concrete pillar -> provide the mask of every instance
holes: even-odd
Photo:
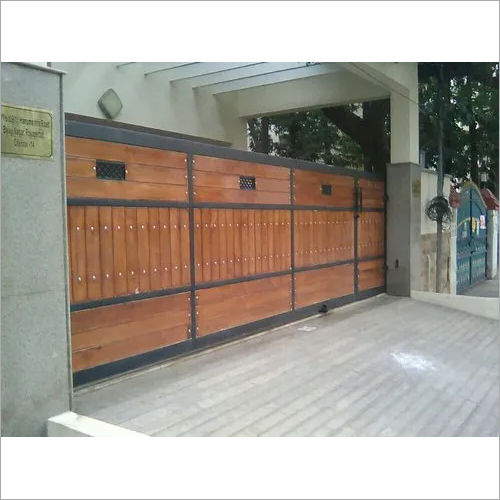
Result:
[[[410,296],[411,290],[420,290],[421,270],[421,166],[413,163],[391,164],[387,166],[387,240],[387,276],[386,285],[387,293],[391,295]]]
[[[493,279],[497,275],[498,265],[498,210],[488,210],[487,215],[487,279]]]
[[[12,63],[2,63],[2,128],[6,125],[36,132],[38,125],[27,124],[25,111],[14,108],[25,107],[48,111],[52,117],[52,125],[43,130],[47,140],[42,143],[36,136],[21,137],[25,146],[14,148],[14,136],[20,132],[6,132],[2,129],[1,240],[1,322],[2,326],[1,349],[1,420],[3,436],[46,436],[48,418],[70,410],[72,389],[70,364],[67,271],[65,174],[64,151],[64,126],[62,102],[62,73],[48,68]],[[47,113],[38,113],[34,117],[49,117]],[[27,153],[37,154],[37,158],[26,157]],[[21,119],[12,118],[19,111]],[[9,133],[9,149],[5,139]],[[4,105],[11,106],[10,111]]]

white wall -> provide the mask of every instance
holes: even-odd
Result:
[[[64,106],[66,112],[101,118],[105,118],[98,106],[97,101],[107,89],[112,88],[117,92],[123,104],[123,109],[115,119],[117,121],[228,142],[235,148],[246,149],[246,120],[239,118],[234,107],[234,97],[230,95],[217,98],[211,95],[206,95],[181,85],[170,84],[161,73],[144,76],[144,68],[139,64],[132,64],[118,68],[115,63],[53,63],[53,66],[66,72],[64,79]]]

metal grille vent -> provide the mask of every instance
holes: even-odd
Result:
[[[321,187],[321,191],[322,195],[326,195],[331,196],[332,194],[332,185],[330,184],[322,184]]]
[[[240,176],[239,185],[240,183],[240,189],[245,190],[255,190],[256,188],[256,182],[255,177],[247,176]]]
[[[125,168],[125,163],[99,160],[96,160],[96,178],[100,179],[111,180],[125,180],[126,171]]]

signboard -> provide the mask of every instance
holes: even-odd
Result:
[[[52,115],[50,111],[3,104],[1,106],[1,148],[2,154],[6,154],[23,157],[45,159],[51,159],[53,154],[52,127]]]
[[[486,229],[486,216],[482,214],[481,216],[480,214],[480,229]]]

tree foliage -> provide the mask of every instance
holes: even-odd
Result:
[[[479,184],[479,168],[485,169],[489,174],[488,187],[498,194],[498,63],[419,63],[420,147],[425,153],[427,168],[436,168],[438,159],[438,87],[444,88],[444,165],[445,173],[451,174],[458,184],[469,177]],[[253,119],[249,121],[250,148],[256,151],[382,173],[390,159],[390,107],[388,99],[358,104],[305,111]],[[440,82],[439,69],[443,65],[444,81]]]

